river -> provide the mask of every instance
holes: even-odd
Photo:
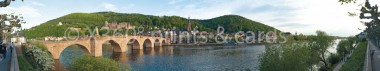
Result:
[[[114,59],[121,63],[129,64],[134,71],[139,70],[137,71],[145,70],[152,71],[150,70],[159,71],[218,71],[222,71],[229,70],[227,71],[235,70],[239,71],[249,69],[255,71],[257,71],[257,66],[259,65],[259,61],[258,56],[265,51],[265,45],[251,45],[249,46],[171,46],[157,47],[152,49],[138,50],[129,50],[123,53],[116,53],[112,51],[112,47],[103,47],[103,57],[110,58]],[[70,62],[74,59],[81,56],[85,54],[81,48],[77,47],[68,47],[62,52],[59,60],[55,60],[56,71],[63,71],[69,69]]]

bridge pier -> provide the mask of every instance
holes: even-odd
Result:
[[[95,58],[96,57],[101,57],[102,55],[102,44],[96,43],[98,44],[94,44],[97,45],[91,49],[93,50],[92,53]]]

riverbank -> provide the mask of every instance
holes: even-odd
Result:
[[[333,69],[334,67],[333,71],[339,71],[346,62],[347,60],[348,62],[348,60],[351,56],[353,53],[354,49],[350,50],[350,53],[343,58],[343,60],[341,60],[337,65],[336,63],[333,67],[332,65]],[[356,49],[357,47],[357,46],[361,43],[359,43],[354,46]],[[362,43],[363,45],[363,42]]]
[[[26,58],[25,58],[21,55],[17,56],[18,58],[19,64],[20,66],[19,67],[20,71],[39,71],[35,69],[34,69],[32,65],[28,62]]]
[[[341,71],[358,71],[363,70],[364,63],[366,52],[366,48],[368,44],[368,42],[361,42],[354,51],[351,56],[342,67],[340,70]]]

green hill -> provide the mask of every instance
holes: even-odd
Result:
[[[221,26],[225,28],[225,32],[230,33],[235,33],[239,31],[251,31],[255,32],[262,31],[275,31],[273,30],[280,31],[270,26],[254,21],[251,20],[237,15],[225,15],[223,16],[217,17],[212,19],[204,20],[200,20],[200,23],[205,26],[209,28],[215,29],[219,26],[217,25]]]
[[[70,27],[81,28],[92,27],[90,28],[98,27],[102,27],[105,21],[112,22],[129,22],[135,26],[142,26],[146,29],[153,27],[162,27],[168,29],[172,29],[173,26],[180,30],[185,30],[188,23],[188,19],[177,16],[156,16],[139,14],[131,13],[125,13],[105,12],[98,12],[94,13],[74,13],[63,16],[56,19],[51,20],[29,29],[21,30],[26,36],[28,38],[36,38],[48,36],[53,36],[57,37],[64,36],[66,29]],[[240,31],[272,31],[277,29],[267,25],[257,22],[248,19],[237,15],[227,15],[209,19],[204,20],[192,19],[190,21],[194,26],[198,26],[198,30],[201,31],[215,32],[218,25],[223,26],[227,33],[234,33]],[[88,34],[86,29],[79,32],[82,36]],[[60,21],[63,25],[59,25]]]

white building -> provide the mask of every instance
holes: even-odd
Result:
[[[16,31],[13,35],[12,33],[13,37],[11,38],[11,42],[12,42],[16,45],[21,45],[22,43],[26,43],[26,40],[24,36],[20,31]]]

